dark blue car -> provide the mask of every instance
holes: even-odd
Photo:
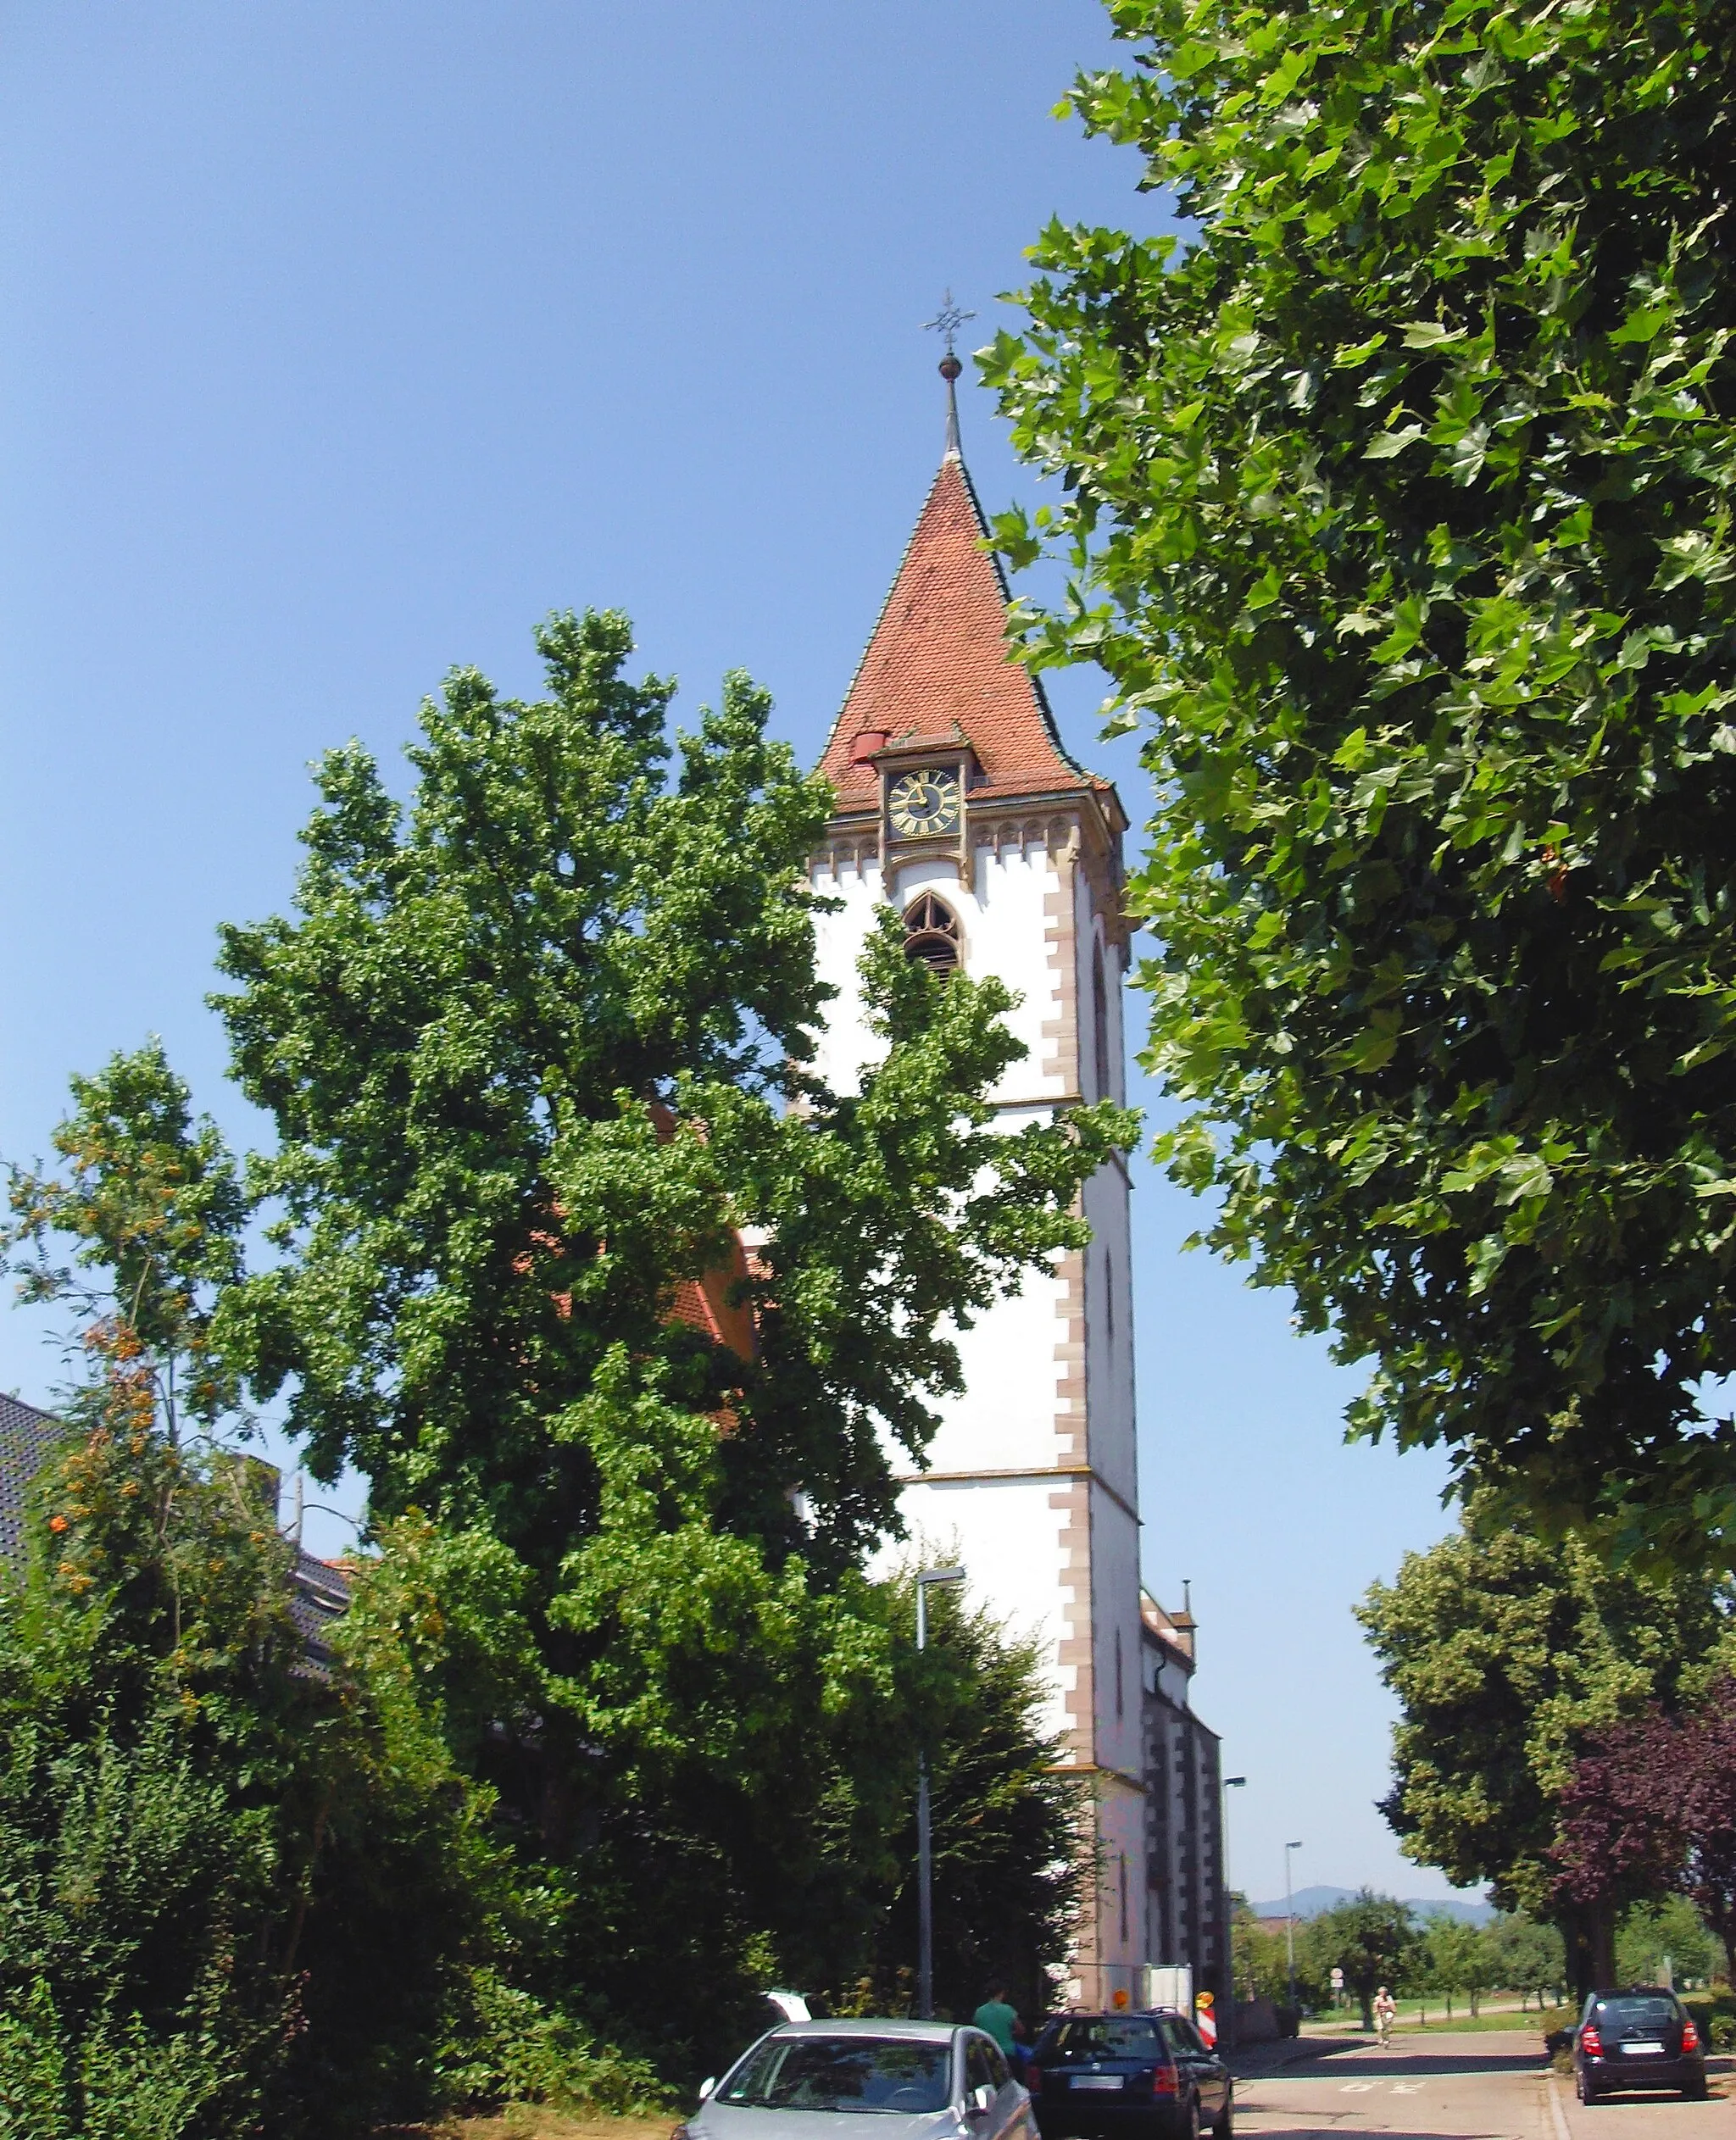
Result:
[[[1149,2140],[1198,2140],[1208,2126],[1218,2140],[1231,2140],[1233,2089],[1228,2069],[1205,2043],[1189,2019],[1179,2013],[1159,2011],[1067,2015],[1049,2023],[1034,2045],[1025,2077],[1043,2140],[1115,2140],[1118,2135],[1149,2137]]]
[[[1639,2089],[1678,2091],[1689,2098],[1704,2098],[1708,2093],[1704,2054],[1695,2025],[1672,1992],[1654,1986],[1593,1993],[1588,2000],[1574,2037],[1575,2090],[1580,2103],[1589,2106],[1612,2091]]]

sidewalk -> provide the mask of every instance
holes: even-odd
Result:
[[[1303,2036],[1294,2038],[1281,2038],[1234,2049],[1227,2054],[1226,2061],[1234,2076],[1243,2079],[1257,2079],[1277,2073],[1300,2061],[1319,2056],[1324,2048],[1319,2039]]]

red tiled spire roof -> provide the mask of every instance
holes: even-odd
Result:
[[[954,742],[960,731],[973,748],[984,779],[971,788],[973,798],[1106,786],[1082,772],[1065,753],[1039,686],[1029,672],[1009,657],[1006,632],[1008,592],[996,559],[980,546],[988,529],[960,456],[950,449],[941,464],[884,608],[818,768],[832,784],[841,811],[874,807],[879,783],[868,754],[903,740]]]

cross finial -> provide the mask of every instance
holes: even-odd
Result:
[[[933,331],[943,334],[946,358],[954,359],[955,355],[955,339],[958,330],[965,323],[976,316],[974,311],[961,308],[954,303],[949,286],[944,293],[942,305],[934,319],[924,324],[925,331]]]
[[[949,286],[944,293],[943,303],[935,318],[923,325],[926,330],[943,334],[945,353],[938,369],[947,383],[948,407],[944,457],[962,460],[954,384],[964,369],[955,353],[955,336],[960,327],[977,315],[954,304]]]

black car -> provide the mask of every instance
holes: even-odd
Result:
[[[1653,1986],[1594,1992],[1588,2000],[1574,2036],[1573,2053],[1577,2096],[1587,2106],[1618,2089],[1679,2090],[1684,2096],[1703,2099],[1708,2093],[1704,2055],[1697,2028],[1672,1991]]]
[[[1163,2140],[1197,2140],[1208,2125],[1218,2140],[1231,2140],[1233,2089],[1228,2069],[1203,2042],[1189,2018],[1175,2012],[1071,2013],[1047,2024],[1032,2048],[1025,2076],[1043,2140],[1092,2140],[1124,2134],[1157,2135]]]

